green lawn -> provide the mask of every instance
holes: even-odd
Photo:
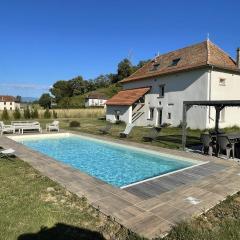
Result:
[[[79,198],[46,177],[42,176],[30,166],[17,158],[14,158],[10,160],[0,159],[0,240],[13,240],[17,239],[24,240],[32,239],[30,240],[55,240],[114,239],[141,239],[128,232],[125,228],[121,228],[118,224],[100,214],[99,212],[90,206],[85,198]]]
[[[93,134],[100,135],[98,129],[106,125],[106,121],[90,118],[81,118],[79,119],[64,119],[60,120],[60,124],[61,128]],[[182,136],[181,137],[182,129],[180,128],[163,128],[161,132],[160,137],[155,141],[151,143],[144,143],[162,147],[170,148],[174,148],[176,149],[181,148],[181,144]],[[149,128],[143,127],[134,127],[129,137],[128,136],[128,141],[143,142],[141,138],[149,132]],[[200,130],[189,130],[188,133],[187,144],[190,145],[199,144]],[[107,136],[117,139],[119,138],[119,133],[125,130],[125,124],[114,124],[110,132]],[[69,128],[69,124],[71,120],[76,120],[80,122],[81,126],[78,128]],[[44,125],[42,119],[41,121]]]

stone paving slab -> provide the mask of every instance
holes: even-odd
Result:
[[[110,139],[106,137],[84,134],[81,135],[98,139],[107,140],[117,143],[121,143],[129,146],[145,148],[167,154],[175,155],[196,160],[205,162],[205,164],[197,166],[144,182],[122,189],[114,187],[102,181],[53,159],[45,155],[30,149],[25,146],[6,137],[0,137],[0,146],[7,148],[14,148],[18,157],[27,162],[44,175],[59,183],[70,191],[80,196],[86,196],[88,200],[94,207],[99,208],[102,213],[112,216],[115,220],[132,230],[143,236],[151,238],[166,234],[175,223],[184,219],[199,215],[212,207],[229,195],[236,193],[240,188],[240,166],[235,162],[202,155],[174,150],[165,149],[153,146],[130,142],[123,140]]]

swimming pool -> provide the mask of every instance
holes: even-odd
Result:
[[[174,156],[161,154],[157,152],[140,149],[123,145],[81,136],[72,134],[56,134],[51,136],[48,135],[39,137],[24,136],[22,137],[14,137],[13,139],[23,144],[32,149],[47,155],[59,161],[69,165],[77,169],[112,185],[118,187],[122,187],[141,181],[168,173],[195,165],[199,163],[186,159],[179,159]]]

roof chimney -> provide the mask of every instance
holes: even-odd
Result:
[[[237,48],[237,59],[236,60],[237,68],[240,69],[240,48]]]

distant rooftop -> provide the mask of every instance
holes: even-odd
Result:
[[[6,95],[0,95],[0,102],[16,102],[17,100],[15,97]]]
[[[94,93],[89,93],[91,94],[87,95],[86,99],[101,99],[105,100],[108,99],[103,93],[93,92]]]

